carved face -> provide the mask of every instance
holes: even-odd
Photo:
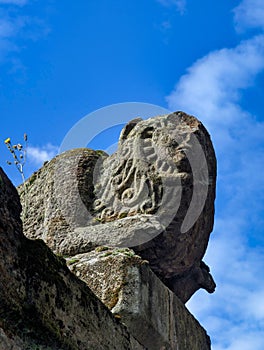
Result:
[[[182,182],[190,179],[191,175],[190,165],[184,152],[186,145],[182,143],[183,135],[175,134],[175,121],[170,123],[170,119],[153,119],[152,123],[138,120],[127,125],[121,135],[118,151],[97,167],[94,178],[95,188],[95,196],[99,199],[94,202],[94,210],[98,219],[102,222],[111,221],[129,216],[133,216],[137,214],[156,214],[165,227],[171,222],[177,212],[181,200]]]

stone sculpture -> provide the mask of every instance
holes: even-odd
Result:
[[[144,120],[137,118],[126,125],[120,136],[118,150],[110,156],[103,152],[86,149],[77,149],[63,153],[45,165],[27,181],[27,194],[20,188],[22,202],[27,203],[28,212],[24,214],[24,229],[27,236],[33,238],[42,238],[55,252],[70,256],[91,251],[97,246],[130,247],[144,259],[149,261],[150,267],[167,286],[172,289],[182,301],[186,302],[197,289],[204,288],[210,293],[214,291],[215,284],[206,264],[202,261],[213,226],[216,173],[216,161],[213,147],[208,133],[202,124],[197,119],[182,112],[177,112]]]
[[[147,263],[128,248],[116,248],[108,250],[104,247],[67,259],[72,270],[77,269],[75,274],[68,269],[65,259],[54,254],[42,240],[32,240],[25,237],[22,231],[22,223],[20,217],[21,207],[17,191],[0,166],[0,339],[0,350],[132,350],[161,349],[172,350],[176,349],[187,350],[211,350],[210,339],[206,332],[176,296],[171,292],[165,286],[150,269]]]

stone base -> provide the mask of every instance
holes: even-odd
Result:
[[[91,289],[123,324],[125,324],[131,334],[142,344],[148,349],[155,350],[210,350],[210,339],[206,332],[178,298],[177,296],[168,289],[150,269],[147,262],[143,260],[131,250],[126,248],[122,249],[102,247],[98,247],[96,250],[89,253],[80,254],[67,259],[68,267],[81,279],[88,284]]]
[[[42,240],[29,240],[22,234],[22,224],[19,217],[21,209],[17,192],[0,167],[0,350],[121,350],[145,350],[145,347],[140,344],[131,335],[126,328],[93,293],[84,282],[80,281],[67,267],[64,259],[54,255]]]

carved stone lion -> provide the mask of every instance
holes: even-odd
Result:
[[[202,261],[213,226],[216,173],[216,158],[209,134],[201,123],[197,119],[182,112],[176,112],[165,116],[159,116],[145,120],[137,118],[128,123],[122,131],[117,151],[109,157],[106,153],[85,149],[77,149],[63,153],[44,166],[27,181],[28,192],[26,193],[20,188],[21,196],[28,209],[24,216],[25,234],[33,238],[41,238],[56,252],[67,255],[73,255],[89,251],[100,245],[129,247],[149,263],[152,269],[168,287],[170,287],[185,303],[197,289],[204,288],[209,292],[214,292],[215,284],[207,266]]]

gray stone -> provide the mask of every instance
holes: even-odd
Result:
[[[210,350],[210,340],[206,332],[194,318],[174,293],[164,286],[164,285],[150,269],[148,262],[143,260],[130,249],[126,248],[116,248],[98,247],[94,252],[79,254],[72,258],[67,259],[68,266],[76,275],[84,281],[122,323],[126,325],[130,333],[141,343],[148,349],[155,350],[177,350],[175,349],[184,350]]]
[[[175,292],[175,293],[180,299],[185,304],[195,292],[200,288],[205,289],[208,293],[212,293],[215,291],[216,285],[210,271],[209,267],[202,261],[201,262],[193,266],[191,270],[188,271],[188,273],[168,279],[167,283],[166,283],[169,288]]]
[[[197,119],[182,112],[177,112],[168,115],[142,120],[138,118],[127,124],[121,134],[117,152],[109,157],[103,152],[86,149],[77,149],[63,153],[44,166],[26,182],[27,194],[20,187],[20,193],[24,209],[23,217],[25,233],[29,238],[42,238],[54,252],[67,255],[88,252],[103,244],[109,246],[130,247],[144,259],[149,261],[150,266],[157,276],[179,296],[184,303],[197,289],[204,288],[209,292],[213,292],[215,285],[209,270],[202,261],[213,226],[216,172],[216,160],[209,134],[201,123]]]

